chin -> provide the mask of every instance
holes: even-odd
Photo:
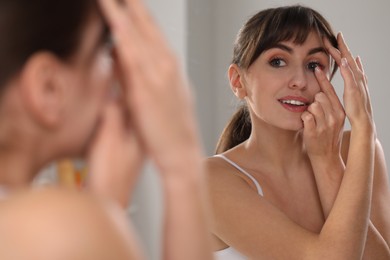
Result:
[[[303,129],[303,124],[302,120],[293,120],[285,122],[284,123],[281,127],[283,129],[290,131],[299,131]]]

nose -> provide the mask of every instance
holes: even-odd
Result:
[[[301,68],[300,66],[296,66],[291,72],[291,75],[289,85],[290,88],[295,89],[301,89],[303,90],[307,88],[308,79],[307,76],[308,76],[304,68]]]

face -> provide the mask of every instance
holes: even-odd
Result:
[[[88,147],[89,142],[95,131],[103,108],[108,99],[110,88],[113,82],[113,66],[111,56],[111,47],[108,41],[108,34],[101,18],[95,14],[88,22],[82,35],[82,40],[81,45],[76,53],[72,62],[66,66],[65,70],[67,85],[70,89],[66,106],[66,126],[68,134],[72,137],[70,143],[74,152],[80,153],[85,151]]]
[[[244,72],[243,79],[243,84],[245,87],[247,103],[252,114],[252,120],[258,120],[277,127],[288,130],[298,130],[303,127],[301,115],[313,101],[315,94],[319,92],[320,88],[314,74],[314,68],[318,66],[329,75],[330,59],[325,50],[319,36],[315,33],[311,33],[302,45],[296,45],[291,41],[281,42],[272,48],[264,51],[250,67]]]

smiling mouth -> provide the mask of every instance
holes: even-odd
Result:
[[[279,102],[282,102],[280,103],[294,106],[307,106],[311,104],[307,103],[297,100],[279,100]]]
[[[288,99],[281,99],[279,100],[278,100],[284,108],[285,109],[290,112],[297,113],[302,113],[307,110],[310,104],[309,102],[305,102],[306,100]]]

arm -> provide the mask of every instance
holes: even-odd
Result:
[[[390,248],[390,189],[390,185],[389,178],[384,155],[383,150],[379,141],[376,142],[375,157],[374,180],[373,198],[372,200],[371,219],[372,223],[373,223],[386,242],[388,247]]]
[[[376,141],[375,150],[375,158],[374,175],[373,190],[370,221],[368,229],[367,240],[365,247],[364,255],[363,259],[388,259],[389,256],[388,243],[386,239],[390,230],[388,218],[389,214],[389,200],[390,202],[387,174],[379,165],[384,162],[378,159],[380,149],[380,145],[379,141]],[[325,216],[327,217],[331,210],[338,193],[344,171],[343,162],[338,165],[335,163],[326,163],[325,161],[321,161],[313,167],[315,170],[315,175],[323,209]],[[345,132],[342,145],[342,155],[346,160],[349,144],[350,132]]]
[[[374,179],[373,186],[372,205],[371,210],[370,223],[370,227],[373,233],[378,232],[381,234],[379,236],[383,238],[388,247],[390,247],[390,221],[389,217],[390,213],[390,189],[389,182],[384,154],[382,147],[379,141],[380,140],[376,140],[375,149]],[[349,132],[345,132],[343,140],[342,151],[343,159],[346,160],[348,155],[348,151],[350,136]]]
[[[320,106],[326,115],[325,120],[319,116],[322,114],[314,109],[308,109],[317,121],[325,121],[322,125],[327,125],[331,136],[333,131],[337,132],[329,139],[331,144],[336,143],[335,147],[332,151],[332,144],[318,152],[318,146],[314,154],[309,152],[309,156],[312,163],[317,184],[325,216],[327,217],[335,202],[344,173],[344,164],[340,155],[340,139],[337,134],[340,128],[330,123],[344,120],[333,120],[341,117],[337,114],[343,114],[343,109],[331,84],[322,72],[317,71],[316,76],[324,93],[323,98],[320,102]],[[385,241],[370,220],[368,228],[368,233],[364,256],[365,259],[380,259],[380,257],[387,259],[390,255],[390,251]],[[362,83],[365,87],[367,83],[364,76],[363,68],[359,60],[354,60],[351,54],[341,36],[338,39],[341,53],[329,44],[327,46],[330,52],[340,64],[341,55],[347,56],[351,63],[352,71],[356,80],[362,79]],[[347,158],[349,147],[349,141],[350,135],[348,134],[348,139],[343,139],[343,157]],[[375,175],[384,175],[378,170],[380,162],[375,155]],[[378,185],[373,185],[373,191],[376,195],[379,190],[385,194],[386,190]],[[317,130],[317,142],[321,143],[325,139],[324,134]],[[383,211],[383,209],[378,209],[378,211]],[[376,201],[374,197],[372,202]]]
[[[153,19],[140,0],[127,0],[122,2],[107,0],[101,0],[100,3],[115,40],[115,60],[119,68],[119,75],[128,114],[134,129],[137,133],[145,153],[155,164],[161,176],[165,198],[164,241],[164,258],[170,260],[181,259],[212,259],[207,229],[203,194],[203,173],[200,159],[202,154],[193,112],[192,103],[188,84],[183,76],[176,58],[169,48],[167,43],[155,24]]]

